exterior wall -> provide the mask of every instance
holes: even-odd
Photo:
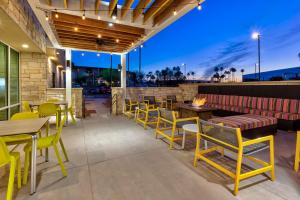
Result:
[[[0,6],[19,26],[32,40],[43,52],[46,52],[46,35],[43,29],[27,1],[28,0],[1,0]]]
[[[83,114],[82,112],[83,106],[82,108],[83,99],[82,88],[73,88],[72,91],[72,101],[75,111],[77,119],[78,118],[82,118]],[[56,98],[62,100],[66,100],[66,92],[65,88],[48,88],[46,93],[47,93],[46,98],[47,100],[52,98]]]
[[[154,87],[150,88],[127,88],[126,91],[126,98],[134,100],[138,100],[144,96],[155,96],[156,100],[160,101],[166,98],[166,96],[171,95],[176,95],[177,100],[179,101],[188,100],[183,98],[183,92],[181,87]],[[117,95],[117,103],[112,105],[112,110],[113,114],[121,114],[123,110],[124,96],[124,90],[121,88],[112,88],[112,97],[114,97],[114,95]]]
[[[36,102],[45,101],[46,99],[46,92],[48,87],[47,76],[47,71],[48,59],[46,55],[42,53],[21,53],[20,56],[20,91],[21,101],[25,101]]]

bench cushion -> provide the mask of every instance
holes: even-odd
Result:
[[[257,115],[247,114],[243,115],[233,116],[226,117],[222,117],[210,119],[209,121],[215,123],[222,123],[226,126],[234,127],[235,128],[240,128],[243,132],[243,130],[247,130],[256,128],[274,125],[278,124],[277,123],[277,119],[273,117]]]

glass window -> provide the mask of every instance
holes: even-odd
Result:
[[[5,109],[4,110],[0,110],[0,121],[7,120],[7,114],[8,112],[7,111],[9,110]]]
[[[3,107],[7,106],[7,79],[8,57],[8,47],[0,42],[0,108]]]
[[[16,112],[17,114],[20,110],[20,107],[18,106],[13,106],[15,107],[11,107],[10,110],[10,119]]]
[[[10,49],[10,105],[13,105],[19,103],[19,56],[18,52],[17,52],[12,49]]]

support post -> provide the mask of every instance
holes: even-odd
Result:
[[[72,76],[71,55],[71,49],[65,49],[65,58],[66,74],[65,72],[66,78],[65,77],[66,83],[66,100],[68,103],[68,105],[71,105],[72,101]]]
[[[127,67],[126,64],[126,53],[123,54],[121,54],[121,64],[122,68],[121,73],[121,87],[123,90],[123,97],[125,101],[126,95],[127,80],[125,79],[127,79],[126,72]]]

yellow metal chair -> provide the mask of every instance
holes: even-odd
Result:
[[[273,135],[263,137],[251,140],[243,138],[241,132],[239,128],[232,128],[224,126],[219,124],[215,124],[208,122],[200,120],[200,125],[199,129],[200,131],[197,135],[197,144],[195,152],[194,161],[194,165],[196,168],[198,160],[202,160],[232,178],[235,182],[233,194],[236,195],[238,194],[239,186],[240,181],[254,176],[260,174],[270,171],[271,175],[271,180],[274,181],[275,180],[274,157],[274,140]],[[237,154],[237,159],[236,170],[233,172],[222,166],[218,162],[213,161],[204,155],[214,151],[221,151],[224,156],[224,148],[228,150]],[[247,172],[242,172],[242,163],[244,157],[251,161],[262,166],[261,168],[255,169],[250,168]],[[269,149],[269,163],[253,156],[253,154],[266,149]],[[205,140],[210,142],[216,145],[211,147],[207,149],[202,150],[200,147],[201,140]]]
[[[40,117],[45,117],[56,116],[56,126],[57,128],[60,127],[61,121],[61,111],[60,107],[52,103],[44,103],[39,106],[39,113]],[[59,140],[61,147],[63,150],[64,155],[67,162],[69,160],[68,157],[67,153],[65,149],[64,144],[61,138]],[[49,131],[49,124],[48,122],[47,131],[48,133]]]
[[[156,100],[155,96],[143,96],[143,103],[147,104],[150,109],[152,109],[156,108],[160,106],[162,106],[163,102],[159,101]]]
[[[148,126],[152,124],[156,124],[157,123],[158,113],[158,109],[156,108],[154,108],[149,105],[145,103],[140,103],[138,107],[136,121],[136,123],[141,123],[143,125],[144,129],[147,129],[147,125]]]
[[[7,191],[6,200],[12,200],[12,197],[14,186],[15,172],[17,168],[17,186],[19,190],[21,187],[21,170],[20,153],[16,152],[9,152],[5,143],[3,139],[0,136],[0,167],[2,167],[9,164],[10,165],[10,169],[8,185]]]
[[[64,108],[61,112],[62,114],[66,114],[64,113],[68,114],[69,113],[72,119],[72,123],[75,124],[76,124],[75,113],[74,111],[73,98],[71,104],[68,108]]]
[[[47,100],[47,102],[52,103],[58,102],[61,101],[57,98],[51,98]]]
[[[67,172],[65,168],[62,160],[58,150],[57,143],[60,141],[61,137],[62,129],[66,120],[66,116],[64,116],[64,117],[56,133],[56,134],[49,136],[41,138],[38,138],[37,143],[37,149],[44,149],[46,148],[53,147],[54,150],[59,164],[60,165],[63,176],[67,176]],[[27,184],[28,175],[29,165],[31,153],[31,144],[27,144],[24,148],[25,154],[25,161],[24,174],[23,183],[24,185]]]
[[[135,113],[136,111],[137,106],[138,108],[138,102],[136,101],[134,101],[130,99],[125,99],[125,104],[124,113],[127,117],[131,118]]]
[[[299,170],[300,154],[300,131],[297,131],[297,140],[296,145],[295,160],[294,169],[297,173]]]
[[[28,101],[23,101],[22,104],[22,111],[25,112],[32,112],[32,110]]]
[[[184,118],[180,118],[178,117],[179,115],[177,111],[171,111],[164,108],[158,108],[158,118],[157,125],[155,133],[157,139],[159,134],[170,141],[169,148],[172,149],[175,141],[181,140],[183,139],[182,135],[179,135],[180,131],[182,130],[182,126],[186,124],[198,124],[199,118],[197,117]],[[176,136],[176,130],[178,134]],[[191,137],[196,137],[194,136],[188,136]]]
[[[61,120],[61,110],[59,106],[58,106],[53,103],[47,102],[49,103],[44,103],[39,106],[38,111],[40,117],[48,117],[55,116],[56,118],[56,128],[58,128]]]

